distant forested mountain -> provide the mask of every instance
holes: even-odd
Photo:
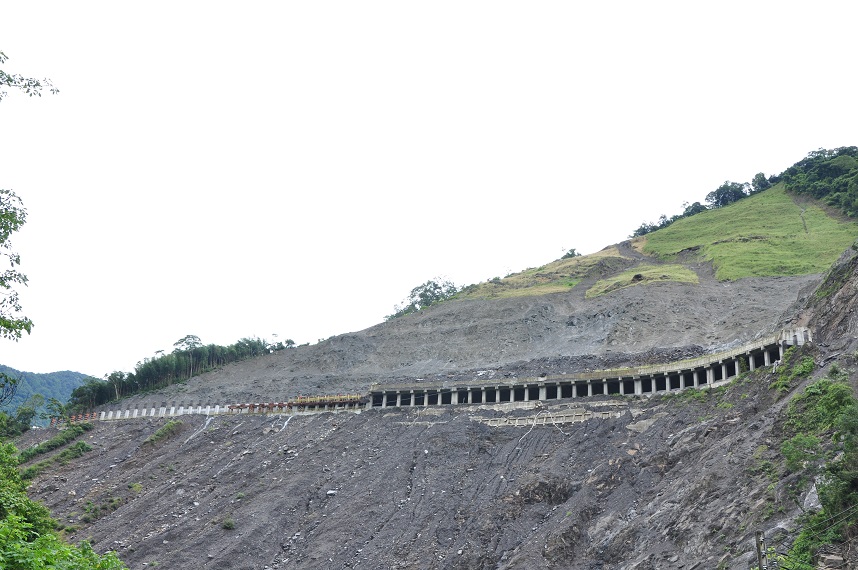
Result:
[[[0,372],[19,380],[19,385],[16,393],[12,400],[0,409],[9,412],[14,412],[20,404],[35,394],[41,394],[47,402],[52,397],[63,403],[67,402],[73,390],[82,385],[88,376],[79,372],[65,371],[46,373],[40,373],[22,372],[0,364]]]

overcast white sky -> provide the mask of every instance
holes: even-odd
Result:
[[[0,363],[26,371],[74,370],[99,377],[114,370],[132,371],[136,363],[190,333],[208,343],[229,344],[247,335],[310,342],[377,324],[415,286],[438,275],[463,285],[546,263],[573,246],[586,254],[622,240],[643,222],[680,212],[682,203],[701,200],[725,180],[748,182],[756,172],[778,173],[815,149],[858,144],[858,116],[855,105],[855,2],[682,2],[328,1],[301,2],[59,2],[3,1],[0,48],[9,58],[5,71],[50,78],[62,93],[30,99],[12,94],[0,103],[0,187],[15,190],[29,211],[29,222],[12,240],[31,283],[20,295],[34,332],[17,343],[0,340]]]

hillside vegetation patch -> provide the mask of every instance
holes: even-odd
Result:
[[[835,220],[817,206],[809,205],[804,208],[797,205],[784,189],[783,184],[778,184],[770,189],[725,207],[700,213],[678,221],[663,229],[649,234],[643,247],[644,251],[664,259],[671,259],[684,252],[696,252],[702,259],[713,262],[718,280],[733,280],[749,277],[800,275],[824,272],[855,239],[858,229],[858,223]]]
[[[598,281],[586,292],[586,297],[591,298],[624,288],[661,282],[699,283],[699,279],[696,273],[681,265],[672,264],[670,265],[640,265],[609,278]]]
[[[153,445],[160,441],[168,438],[180,432],[183,426],[183,422],[179,420],[170,420],[163,426],[145,440],[143,444]]]
[[[19,463],[25,463],[34,457],[62,447],[66,445],[93,428],[93,424],[89,423],[71,425],[51,438],[35,446],[22,450],[18,456]]]
[[[858,401],[854,396],[852,388],[846,381],[848,374],[841,371],[838,366],[832,365],[827,376],[811,383],[790,401],[786,413],[785,432],[793,436],[782,443],[781,450],[788,470],[802,473],[804,481],[816,477],[818,494],[822,507],[819,511],[807,513],[803,519],[803,527],[790,549],[789,558],[795,569],[813,570],[812,560],[819,549],[826,544],[843,542],[855,536],[858,529],[858,511],[854,510],[858,502]],[[823,464],[819,465],[819,459],[829,459]]]
[[[461,299],[492,298],[506,298],[541,295],[567,291],[574,287],[586,277],[602,270],[609,271],[625,266],[628,262],[628,258],[624,257],[615,246],[611,246],[593,254],[582,256],[567,257],[536,268],[530,268],[518,273],[511,274],[503,278],[497,277],[481,283],[465,287],[456,298]]]
[[[51,467],[55,464],[66,465],[72,460],[80,457],[94,449],[84,441],[77,441],[76,443],[65,449],[58,454],[42,461],[36,463],[28,467],[21,472],[21,477],[27,480],[32,479]]]

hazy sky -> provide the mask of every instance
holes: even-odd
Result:
[[[435,1],[183,2],[3,2],[0,48],[9,58],[5,71],[50,78],[62,93],[30,99],[13,94],[0,103],[0,187],[15,190],[29,211],[29,222],[12,240],[30,282],[20,299],[36,327],[18,343],[0,340],[0,363],[35,373],[69,369],[100,377],[114,370],[131,371],[137,362],[190,333],[208,343],[229,344],[246,335],[310,342],[377,324],[418,284],[441,275],[463,286],[545,263],[573,247],[586,254],[626,238],[640,223],[681,212],[683,202],[699,201],[726,180],[748,182],[756,172],[778,173],[813,150],[858,144],[854,64],[857,5],[853,2],[577,2]]]

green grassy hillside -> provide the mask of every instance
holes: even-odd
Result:
[[[858,223],[829,215],[812,199],[787,193],[781,183],[769,189],[724,207],[706,211],[679,220],[664,228],[633,240],[633,247],[652,261],[639,261],[612,246],[591,255],[557,260],[540,267],[466,287],[455,298],[503,298],[540,295],[568,291],[590,277],[587,299],[627,287],[667,281],[697,283],[697,274],[682,264],[703,261],[712,262],[719,280],[733,280],[750,277],[805,275],[824,272],[858,237]]]
[[[616,247],[611,246],[591,255],[560,259],[536,268],[530,268],[518,273],[512,274],[502,279],[498,278],[483,283],[467,286],[455,297],[459,299],[480,298],[504,298],[539,295],[567,291],[574,287],[586,276],[595,271],[609,272],[627,267],[632,262],[621,254]]]
[[[770,189],[725,207],[700,213],[680,220],[669,226],[636,240],[636,246],[645,253],[664,259],[674,259],[682,252],[693,252],[702,259],[713,262],[719,280],[733,280],[748,277],[798,275],[824,272],[858,236],[858,224],[850,221],[842,221],[828,215],[815,202],[804,200],[802,207],[778,184]]]

